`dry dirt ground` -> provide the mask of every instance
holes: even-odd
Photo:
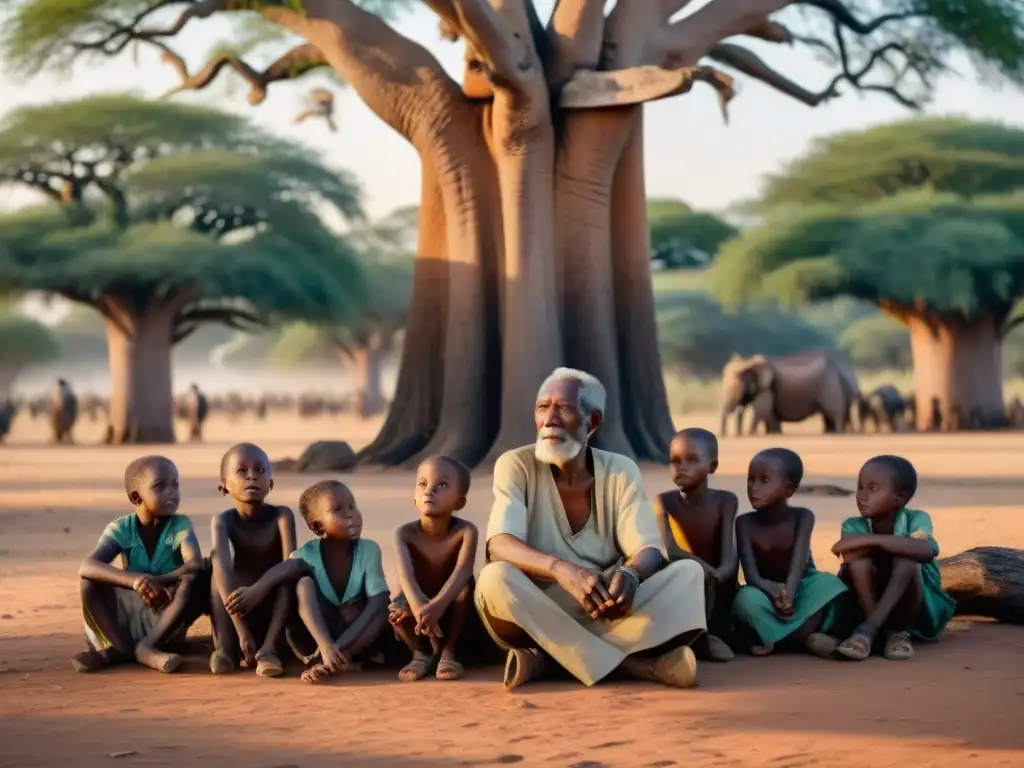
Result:
[[[199,649],[181,672],[171,677],[129,666],[92,676],[73,675],[67,657],[83,647],[75,570],[107,521],[128,511],[121,487],[122,467],[142,450],[91,446],[100,425],[82,424],[79,446],[46,447],[40,424],[22,419],[0,451],[0,766],[35,766],[390,766],[525,765],[549,767],[758,766],[1021,765],[1024,758],[1020,713],[1024,704],[1024,628],[958,620],[938,645],[920,648],[916,660],[900,663],[874,659],[859,665],[798,657],[742,658],[730,665],[702,665],[697,690],[670,690],[647,684],[615,682],[589,689],[565,682],[547,682],[504,693],[498,668],[475,669],[464,682],[399,684],[391,674],[357,673],[318,688],[301,683],[294,668],[284,680],[264,680],[248,672],[214,680]],[[983,543],[1024,547],[1024,478],[1020,466],[1024,435],[823,437],[803,433],[781,438],[805,458],[808,482],[850,486],[863,459],[880,452],[899,452],[914,461],[923,477],[917,505],[931,512],[945,555]],[[260,441],[273,457],[296,454],[310,438],[341,437],[361,445],[377,426],[330,418],[306,423],[280,417],[261,424],[213,422],[205,446],[179,445],[164,449],[183,473],[183,512],[192,516],[204,548],[209,549],[209,516],[224,506],[216,492],[218,459],[230,443],[242,438]],[[413,513],[411,473],[388,471],[347,476],[366,518],[365,534],[388,550],[392,528]],[[821,568],[836,567],[829,550],[842,518],[854,511],[849,499],[807,498],[819,516],[813,546]],[[743,494],[746,464],[767,438],[734,438],[723,442],[722,466],[715,483]],[[477,472],[465,516],[482,525],[488,512],[490,476]],[[278,476],[273,500],[294,505],[310,477]],[[645,469],[649,492],[668,487],[665,468]],[[208,638],[208,624],[200,624],[192,635]]]

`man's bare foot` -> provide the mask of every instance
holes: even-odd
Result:
[[[425,677],[428,673],[430,669],[432,661],[431,657],[421,651],[417,651],[410,662],[402,668],[398,675],[398,679],[403,682],[412,682],[417,681]]]
[[[697,661],[693,650],[687,646],[681,646],[659,657],[651,659],[632,656],[626,658],[621,665],[622,670],[636,678],[656,682],[673,687],[688,688],[696,685]]]
[[[123,654],[112,647],[105,649],[92,649],[76,654],[72,657],[71,662],[74,671],[80,673],[91,673],[127,661]]]
[[[178,670],[185,660],[179,655],[160,651],[144,643],[138,643],[135,650],[135,656],[138,663],[160,672],[172,673]]]
[[[436,679],[445,681],[462,679],[465,671],[463,665],[457,660],[452,652],[446,650],[441,653],[435,674]]]
[[[698,659],[714,662],[728,662],[734,659],[735,655],[730,647],[723,640],[709,633],[704,633],[693,645],[693,649]]]
[[[329,678],[331,674],[324,665],[318,664],[303,672],[300,679],[304,682],[314,684],[322,682]]]

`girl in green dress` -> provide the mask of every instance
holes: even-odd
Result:
[[[740,516],[736,522],[736,538],[745,584],[738,592],[733,605],[733,615],[739,633],[748,635],[751,653],[758,655],[770,654],[777,646],[828,658],[835,652],[839,641],[827,633],[831,625],[831,604],[848,589],[836,575],[817,571],[810,552],[810,540],[815,517],[809,509],[789,506],[789,499],[798,488],[803,476],[803,463],[796,453],[780,447],[759,452],[751,461],[747,483],[748,497],[754,511]]]
[[[936,560],[940,548],[934,538],[931,519],[926,512],[905,508],[917,489],[917,474],[911,463],[903,457],[884,455],[870,459],[860,470],[856,500],[860,516],[847,519],[842,525],[841,537],[831,550],[844,561],[839,573],[851,587],[852,593],[838,604],[842,624],[857,627],[838,649],[843,656],[855,660],[867,659],[876,643],[885,658],[895,660],[910,659],[914,654],[911,638],[929,641],[938,640],[955,610],[955,600],[942,589],[940,573]]]

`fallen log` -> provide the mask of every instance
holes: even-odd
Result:
[[[1024,624],[1024,550],[1001,547],[979,547],[939,560],[942,588],[955,599],[957,604],[956,615],[985,617],[1012,624]]]

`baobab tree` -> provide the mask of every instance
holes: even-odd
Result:
[[[250,103],[261,103],[269,86],[324,65],[334,70],[382,120],[411,143],[423,163],[420,233],[413,299],[394,405],[380,434],[362,455],[367,461],[400,464],[424,452],[443,452],[472,462],[535,439],[529,417],[540,380],[559,363],[589,369],[607,385],[610,405],[598,437],[600,445],[642,459],[664,459],[672,430],[657,344],[644,194],[642,104],[689,91],[696,81],[716,87],[724,105],[733,94],[733,78],[712,65],[722,65],[814,107],[836,97],[844,85],[884,93],[909,106],[924,98],[950,55],[961,49],[1016,81],[1024,74],[1023,12],[1018,0],[974,0],[968,13],[954,0],[896,0],[872,18],[879,3],[812,0],[619,0],[607,14],[605,0],[558,0],[546,25],[530,0],[424,0],[438,14],[445,36],[465,43],[465,69],[459,83],[424,47],[398,33],[379,16],[349,0],[245,3],[234,0],[197,0],[162,24],[168,0],[21,0],[4,29],[7,59],[26,70],[69,61],[84,53],[115,55],[134,42],[155,48],[184,75],[182,86],[200,89],[231,67],[251,84]],[[171,45],[194,21],[224,14],[262,18],[302,41],[262,71],[227,51],[191,75]],[[813,90],[773,69],[737,38],[813,46],[830,57],[837,71],[820,90]]]

